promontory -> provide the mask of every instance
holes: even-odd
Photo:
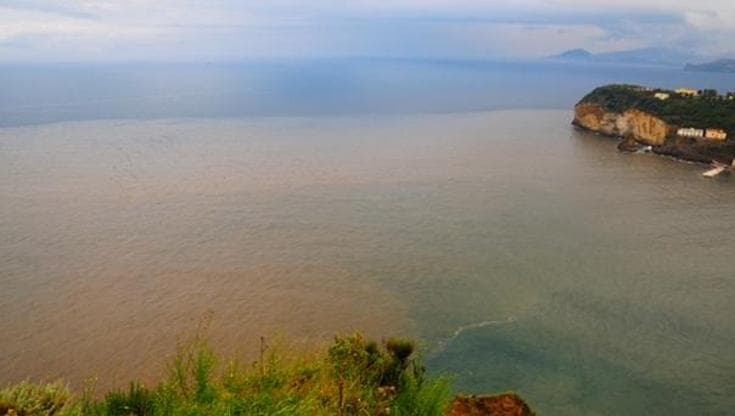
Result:
[[[699,90],[687,88],[672,90],[651,88],[633,85],[610,85],[597,88],[585,96],[575,107],[574,126],[608,136],[622,138],[619,149],[626,151],[649,149],[655,153],[695,162],[732,164],[735,157],[735,93],[731,92],[723,94],[711,89]]]

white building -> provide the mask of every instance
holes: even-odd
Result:
[[[654,96],[655,98],[663,101],[668,100],[670,97],[670,93],[658,92],[654,94]]]
[[[727,139],[727,134],[724,130],[718,129],[707,129],[704,137],[710,140],[723,141]]]
[[[690,128],[681,128],[677,130],[677,134],[682,137],[686,137],[701,138],[705,136],[705,131],[702,129],[697,129],[689,127]]]
[[[699,95],[699,93],[697,90],[685,88],[680,88],[674,91],[679,95],[686,96],[695,97]]]

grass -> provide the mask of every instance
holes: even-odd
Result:
[[[235,361],[224,361],[212,351],[206,341],[198,338],[180,347],[164,378],[158,385],[149,387],[134,381],[125,389],[107,393],[103,399],[95,399],[91,390],[75,396],[62,382],[47,384],[20,383],[0,389],[0,415],[108,415],[112,416],[203,415],[362,415],[436,416],[444,415],[452,399],[451,383],[447,378],[428,378],[413,341],[392,339],[381,344],[367,340],[360,334],[336,338],[326,351],[294,357],[288,355],[278,348],[266,348],[262,340],[260,360],[247,366]]]
[[[53,415],[72,414],[77,406],[71,393],[65,385],[59,382],[42,385],[38,385],[24,382],[0,390],[0,415]]]

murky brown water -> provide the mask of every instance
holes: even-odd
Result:
[[[648,155],[621,155],[612,141],[573,131],[566,111],[509,111],[437,115],[327,118],[266,118],[218,120],[100,121],[0,129],[0,335],[0,381],[63,377],[78,385],[85,377],[100,376],[100,388],[123,384],[133,377],[153,378],[161,372],[162,358],[174,351],[177,336],[192,330],[204,317],[212,315],[210,336],[220,349],[245,356],[256,348],[260,335],[280,333],[295,339],[326,340],[336,333],[358,329],[377,336],[399,333],[420,336],[426,343],[432,368],[456,372],[461,389],[478,391],[518,389],[544,414],[639,414],[655,405],[665,414],[689,414],[688,402],[722,415],[735,396],[735,321],[735,281],[729,260],[735,247],[735,185],[729,180],[704,180],[699,167]]]
[[[3,381],[63,377],[75,381],[98,374],[102,388],[133,377],[159,375],[162,357],[174,351],[176,337],[193,330],[201,319],[212,313],[210,334],[214,343],[234,351],[256,349],[259,336],[281,333],[293,338],[325,339],[341,332],[360,330],[379,335],[411,330],[406,306],[380,285],[354,275],[345,256],[358,250],[368,250],[359,216],[371,203],[369,196],[334,202],[335,195],[376,178],[361,176],[359,158],[367,155],[350,154],[338,143],[348,123],[337,121],[322,128],[313,121],[268,119],[254,122],[98,122],[3,130],[0,134],[3,149],[1,270],[3,291],[1,332],[5,340],[0,358]],[[328,141],[315,141],[326,132]]]

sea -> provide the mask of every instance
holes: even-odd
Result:
[[[327,343],[336,335],[359,331],[376,339],[398,336],[416,337],[429,373],[452,376],[457,392],[476,394],[515,391],[542,415],[729,415],[735,408],[735,269],[730,258],[735,252],[735,181],[727,177],[706,180],[701,174],[706,167],[652,155],[618,153],[615,141],[571,127],[574,103],[596,86],[611,83],[735,90],[735,74],[691,73],[678,68],[547,62],[505,62],[428,59],[328,58],[228,63],[0,65],[0,383],[63,379],[78,389],[93,382],[99,389],[125,387],[132,378],[152,382],[164,374],[166,361],[189,336],[203,332],[222,354],[247,360],[260,346],[260,337],[307,348]]]

